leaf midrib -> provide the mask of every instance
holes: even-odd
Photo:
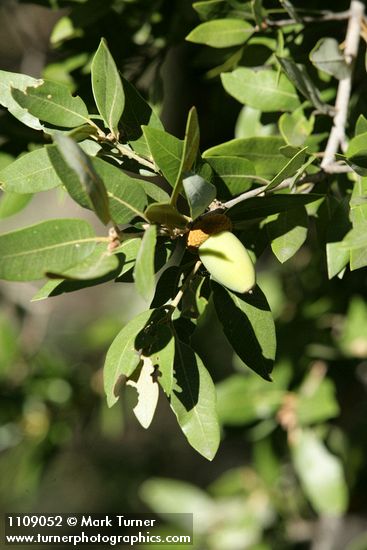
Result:
[[[113,131],[115,130],[112,118],[115,106],[117,96],[117,92],[118,84],[119,75],[115,73],[114,67],[112,67],[114,74],[114,92],[109,115],[108,119],[109,123],[109,128]]]
[[[41,102],[45,102],[46,104],[50,104],[55,107],[62,111],[65,111],[79,118],[80,118],[88,123],[90,122],[88,118],[82,115],[76,111],[74,111],[65,106],[58,103],[56,103],[45,97],[36,95],[28,94],[25,92],[21,92],[25,95],[31,98],[36,101]],[[29,108],[23,107],[28,112],[29,112]]]
[[[33,249],[19,252],[11,254],[2,255],[2,259],[9,258],[14,258],[33,254],[55,249],[73,245],[91,242],[99,242],[101,238],[95,237],[88,238],[69,241],[46,246],[42,248]]]
[[[136,213],[141,218],[146,220],[146,217],[143,212],[139,210],[119,197],[114,194],[110,191],[107,191],[107,193],[108,197],[113,199],[115,200],[130,210]]]
[[[46,166],[46,167],[38,169],[28,173],[25,173],[21,171],[19,175],[9,178],[9,181],[14,182],[19,181],[17,180],[32,178],[32,177],[48,170],[54,171],[52,166]],[[8,185],[6,181],[2,181],[6,187]]]

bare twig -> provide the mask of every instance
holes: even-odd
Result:
[[[121,154],[131,159],[135,160],[140,164],[147,167],[150,171],[157,172],[157,169],[154,163],[143,157],[142,157],[136,153],[131,149],[125,145],[124,145],[117,142],[114,145],[118,150]]]
[[[333,11],[323,13],[318,16],[304,16],[300,15],[301,23],[314,23],[332,21],[338,21],[348,19],[350,16],[350,9],[345,11],[337,12],[331,12]],[[294,19],[284,19],[282,20],[267,20],[266,23],[268,26],[275,27],[280,27],[300,23]]]
[[[349,166],[345,164],[339,164],[335,162],[336,163],[333,162],[324,167],[323,170],[325,173],[332,174],[350,173],[354,170]]]
[[[344,144],[345,140],[345,130],[352,84],[352,72],[354,61],[358,53],[361,27],[364,13],[364,4],[358,0],[352,0],[350,8],[350,16],[346,35],[344,55],[346,62],[350,67],[349,76],[339,81],[335,106],[336,112],[333,122],[333,126],[327,144],[323,160],[320,166],[324,169],[330,164],[334,162],[335,156],[340,146]]]
[[[354,171],[349,166],[333,163],[318,172],[313,174],[305,174],[297,183],[298,186],[308,183],[312,184],[311,191],[313,185],[322,181],[330,174],[337,173],[348,173]],[[229,208],[250,198],[265,194],[267,185],[265,185],[248,191],[222,204],[222,207]],[[277,186],[269,190],[269,194],[279,190],[285,189],[293,185],[294,178],[290,177],[285,179]]]

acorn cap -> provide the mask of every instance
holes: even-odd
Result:
[[[209,213],[204,215],[195,222],[188,235],[187,246],[191,251],[196,251],[211,235],[226,231],[232,231],[232,224],[230,219],[226,215],[222,214]]]

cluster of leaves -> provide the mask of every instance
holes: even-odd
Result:
[[[191,444],[210,459],[219,445],[219,426],[216,413],[214,384],[199,357],[190,346],[190,337],[199,313],[205,309],[210,290],[202,273],[191,273],[197,258],[184,249],[189,223],[203,213],[215,198],[216,188],[199,174],[207,165],[199,156],[199,128],[195,109],[190,110],[184,141],[180,140],[165,132],[157,116],[139,94],[118,72],[103,39],[92,63],[92,87],[99,115],[90,115],[82,99],[71,95],[69,89],[57,82],[38,80],[16,74],[2,72],[5,83],[2,102],[20,121],[51,136],[54,143],[31,151],[3,168],[0,176],[5,193],[2,203],[3,209],[13,213],[25,205],[24,197],[62,185],[79,205],[94,211],[102,223],[115,226],[109,235],[97,236],[88,221],[73,219],[50,220],[0,236],[0,251],[2,259],[1,276],[5,280],[26,281],[41,279],[47,275],[50,279],[35,295],[36,300],[111,280],[124,281],[133,276],[138,292],[152,305],[122,328],[107,354],[105,368],[105,388],[109,405],[117,401],[117,384],[123,376],[136,387],[140,398],[135,413],[144,427],[149,426],[158,400],[158,383],[164,390],[183,430]],[[225,324],[224,329],[248,365],[267,378],[271,369],[275,351],[274,326],[266,299],[258,288],[251,297],[236,296],[218,285],[213,289],[219,311],[228,310],[228,319],[237,314],[237,325]],[[251,353],[243,343],[242,327],[253,341]],[[175,207],[179,201],[188,208],[185,215]],[[126,171],[143,174],[145,178],[129,176]],[[173,299],[184,292],[185,299],[180,303]],[[163,189],[164,184],[171,184],[171,195]],[[157,171],[165,177],[163,182],[157,179]],[[102,122],[104,129],[100,128],[95,120]],[[157,270],[160,277],[155,285]]]
[[[292,11],[290,22],[279,30],[271,13],[260,2],[208,1],[193,4],[204,22],[191,31],[186,40],[221,50],[221,64],[210,71],[211,76],[220,75],[225,92],[244,105],[237,124],[237,137],[200,153],[198,116],[194,107],[189,112],[183,141],[166,132],[158,116],[129,81],[121,76],[103,39],[91,64],[92,91],[98,114],[91,114],[81,97],[71,95],[70,89],[57,81],[39,80],[20,74],[1,72],[0,102],[16,118],[53,142],[28,152],[1,169],[0,180],[2,189],[1,216],[18,213],[36,193],[62,186],[80,206],[93,211],[102,223],[114,225],[108,235],[98,236],[87,221],[73,219],[49,220],[0,236],[1,279],[23,281],[50,278],[33,299],[37,300],[113,280],[117,282],[133,281],[150,308],[131,320],[118,334],[107,353],[104,375],[108,404],[115,404],[122,380],[135,387],[139,396],[134,412],[143,426],[150,426],[161,386],[189,443],[210,460],[218,448],[220,434],[214,382],[191,343],[197,323],[209,303],[213,303],[228,341],[244,364],[268,380],[275,356],[275,335],[273,319],[266,298],[258,286],[251,295],[238,295],[208,280],[207,274],[197,267],[197,258],[185,249],[186,235],[193,221],[206,213],[216,199],[229,217],[241,240],[257,259],[269,244],[280,263],[290,259],[307,240],[309,218],[317,218],[317,227],[326,256],[329,277],[344,275],[347,265],[353,270],[367,265],[365,234],[365,168],[366,119],[361,115],[345,155],[339,162],[352,168],[349,174],[330,178],[320,167],[320,155],[328,135],[318,130],[325,118],[333,115],[333,108],[326,103],[335,93],[335,80],[350,74],[351,68],[344,60],[336,41],[328,38],[318,42],[309,54],[313,72],[318,69],[320,83],[316,84],[305,66],[296,62],[294,49],[302,39],[302,24]],[[246,56],[261,46],[262,61],[256,69],[246,64]],[[262,113],[276,114],[276,120],[266,126],[261,123]],[[311,193],[314,181],[321,181],[316,193]],[[345,183],[343,193],[336,185]]]

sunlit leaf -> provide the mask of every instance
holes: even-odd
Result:
[[[186,173],[191,169],[196,159],[199,150],[200,134],[197,112],[194,106],[189,112],[186,127],[183,145],[182,156],[171,199],[171,204],[176,204],[177,198],[181,190],[183,177],[185,177]]]
[[[213,147],[205,151],[203,155],[204,158],[216,156],[229,156],[242,157],[252,162],[255,168],[257,176],[270,179],[276,175],[284,166],[287,162],[279,149],[286,144],[283,139],[277,136],[263,136],[261,137],[235,139]]]
[[[214,175],[212,181],[216,186],[219,194],[222,195],[222,190],[223,184],[231,195],[237,195],[249,189],[254,181],[253,176],[256,176],[255,168],[251,161],[244,158],[232,156],[205,157],[206,159],[214,171]]]
[[[176,339],[175,366],[175,375],[177,384],[172,393],[170,402],[179,424],[189,443],[193,447],[208,460],[213,460],[219,445],[220,435],[216,409],[216,398],[214,384],[208,372],[200,359],[189,346]]]
[[[47,221],[12,232],[0,235],[0,277],[7,280],[22,281],[34,280],[43,278],[47,271],[64,271],[84,258],[93,251],[96,245],[96,238],[92,228],[86,221],[74,219],[56,219]]]
[[[138,315],[125,325],[115,338],[108,350],[104,366],[104,385],[108,406],[111,407],[118,399],[118,383],[125,380],[135,371],[140,361],[140,356],[138,352],[135,348],[135,340],[138,334],[147,324],[152,314],[152,310],[147,310]]]
[[[222,48],[242,44],[249,38],[254,31],[254,29],[248,22],[238,19],[229,19],[219,19],[203,23],[192,30],[186,38],[186,40],[196,43],[203,44],[216,48]]]
[[[48,151],[55,146],[46,146],[25,154],[21,156],[9,165],[0,171],[0,185],[7,191],[19,193],[34,193],[51,189],[58,186],[62,183],[49,159]]]
[[[59,271],[57,272],[49,270],[47,272],[47,277],[75,280],[87,280],[96,279],[116,270],[119,264],[118,257],[110,253],[107,248],[107,244],[103,243],[96,246],[93,252],[84,259],[65,271]]]
[[[40,122],[38,118],[29,113],[26,109],[21,107],[17,101],[12,97],[12,89],[15,88],[24,92],[27,87],[36,85],[41,83],[42,81],[33,78],[27,75],[5,71],[0,71],[0,104],[4,107],[17,119],[27,126],[36,130],[42,130],[43,126]]]
[[[297,110],[292,113],[283,113],[279,120],[279,128],[282,135],[288,144],[296,147],[304,145],[306,140],[313,130],[314,124],[314,116],[311,115],[308,120],[300,110]]]
[[[56,82],[48,81],[41,81],[35,86],[28,86],[24,92],[15,88],[12,89],[12,95],[15,100],[22,108],[27,110],[32,115],[46,122],[63,127],[72,128],[89,122],[87,107],[80,97],[72,95],[68,87]]]
[[[93,59],[91,71],[92,79],[92,88],[97,107],[107,127],[112,131],[116,138],[118,137],[118,124],[124,108],[125,99],[122,84],[118,70],[114,61],[110,53],[105,39],[101,39],[98,49]]]
[[[152,157],[155,163],[162,172],[169,183],[174,186],[179,175],[184,146],[182,141],[168,133],[156,128],[143,126],[144,135]]]
[[[310,60],[317,68],[331,75],[340,80],[346,78],[350,75],[351,69],[347,64],[337,41],[333,38],[324,37],[320,39],[310,53]]]
[[[223,85],[226,91],[236,99],[242,103],[265,112],[270,111],[291,111],[295,109],[299,106],[299,101],[298,96],[291,82],[283,75],[279,77],[276,71],[263,70],[257,71],[244,67],[240,67],[229,73],[223,73],[221,77]]]
[[[285,211],[271,218],[267,224],[267,228],[271,242],[271,247],[278,260],[283,263],[293,256],[300,248],[306,239],[308,230],[308,217],[305,208],[301,207]]]
[[[305,162],[307,146],[296,153],[282,169],[271,181],[267,186],[266,190],[272,189],[276,187],[283,181],[287,178],[296,175],[298,170],[302,167]]]
[[[133,410],[134,413],[140,424],[146,429],[150,426],[157,406],[159,394],[159,389],[157,381],[153,377],[155,370],[154,365],[149,357],[142,357],[142,364],[139,375],[136,381],[131,379],[128,380],[126,384],[132,387],[137,391],[138,397],[138,401]]]

